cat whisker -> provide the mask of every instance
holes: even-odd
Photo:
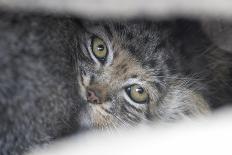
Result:
[[[115,115],[112,115],[121,123],[118,125],[124,125],[122,126],[127,127],[129,125],[129,127],[133,127],[132,126],[123,120]]]

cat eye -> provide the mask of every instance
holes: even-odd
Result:
[[[138,103],[142,104],[147,102],[148,100],[148,96],[147,92],[139,85],[135,84],[133,85],[132,85],[126,88],[126,92],[128,96],[129,96],[131,100],[137,103]]]
[[[91,45],[92,51],[93,53],[96,58],[103,63],[104,63],[105,60],[107,56],[108,52],[107,46],[106,45],[104,41],[98,37],[94,37],[93,36]]]

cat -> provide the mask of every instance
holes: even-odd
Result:
[[[74,34],[76,34],[76,29],[68,17],[54,17],[47,15],[40,15],[29,13],[0,11],[0,101],[0,155],[20,155],[29,150],[35,145],[45,143],[67,134],[75,129],[75,124],[71,123],[78,110],[80,98],[75,84],[75,76],[72,53],[76,51]]]
[[[150,21],[143,20],[115,21],[104,20],[100,21],[86,21],[82,23],[82,29],[79,36],[79,49],[76,56],[77,66],[77,70],[79,70],[79,83],[81,97],[87,102],[81,108],[78,118],[82,127],[89,128],[116,128],[119,126],[133,126],[140,122],[159,121],[173,121],[202,115],[209,114],[211,110],[226,104],[231,104],[231,97],[232,92],[231,81],[231,61],[232,55],[216,46],[204,33],[199,23],[191,22],[187,20],[179,20],[166,22]]]
[[[87,21],[82,23],[83,30],[79,34],[79,49],[76,56],[77,64],[77,70],[79,70],[79,83],[81,97],[87,102],[81,108],[78,121],[82,127],[89,128],[115,128],[119,126],[133,126],[140,122],[146,122],[153,120],[172,121],[206,114],[210,111],[208,102],[201,92],[204,88],[202,83],[194,78],[194,72],[186,73],[187,67],[186,62],[182,62],[183,54],[181,48],[181,43],[175,39],[175,34],[172,30],[175,28],[175,24],[171,22],[163,23],[148,21],[141,21],[134,20],[130,21],[124,21],[117,22],[111,21]]]
[[[201,33],[199,26],[194,27],[194,22],[158,21],[143,20],[113,21],[108,20],[92,21],[67,17],[61,17],[49,15],[41,15],[29,13],[7,12],[1,11],[0,16],[0,124],[0,155],[19,155],[29,150],[37,144],[43,144],[79,130],[96,128],[100,129],[113,128],[125,126],[133,126],[139,123],[158,121],[171,121],[208,114],[214,105],[223,103],[228,97],[224,96],[225,92],[224,85],[218,79],[227,77],[228,72],[224,65],[218,64],[211,69],[209,65],[213,56],[205,56],[202,52],[211,47],[211,41]],[[189,31],[189,26],[194,29]]]

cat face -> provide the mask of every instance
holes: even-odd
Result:
[[[78,43],[80,51],[77,52],[77,64],[79,72],[78,84],[79,84],[81,96],[86,101],[80,113],[80,120],[81,126],[90,127],[112,127],[134,125],[142,121],[146,121],[154,117],[154,110],[157,104],[162,97],[166,87],[166,82],[164,77],[169,76],[173,70],[177,70],[177,64],[172,56],[174,49],[170,41],[169,31],[160,27],[157,23],[131,21],[133,22],[106,22],[89,22],[83,23],[82,35],[79,36]]]

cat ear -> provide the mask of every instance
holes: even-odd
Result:
[[[216,45],[220,48],[226,51],[231,52],[232,52],[232,23],[231,21],[227,21],[222,19],[219,19],[215,20],[202,20],[202,27],[203,29],[211,40]]]

